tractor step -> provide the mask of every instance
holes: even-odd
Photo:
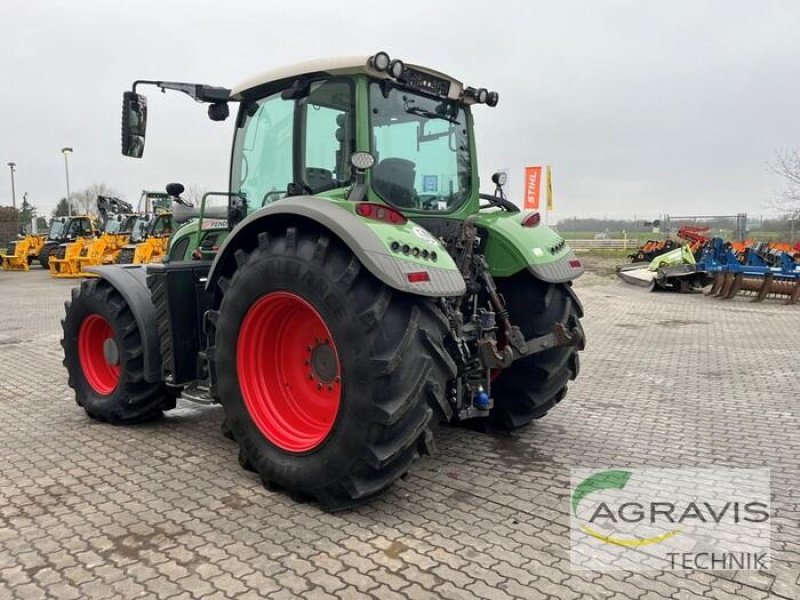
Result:
[[[210,387],[208,382],[193,382],[184,388],[181,393],[181,397],[186,400],[203,405],[212,405],[217,403],[211,394]]]

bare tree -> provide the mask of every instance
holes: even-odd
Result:
[[[772,203],[773,207],[794,220],[800,218],[800,151],[796,149],[782,149],[775,152],[773,158],[768,164],[769,170],[783,179],[783,187]]]
[[[80,214],[96,214],[96,199],[98,195],[119,197],[119,193],[109,186],[104,183],[95,183],[82,190],[71,194],[71,203]]]
[[[208,192],[208,187],[196,184],[190,184],[186,186],[184,194],[185,199],[192,203],[195,206],[199,206],[201,200],[204,194]]]

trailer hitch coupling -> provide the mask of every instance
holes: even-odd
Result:
[[[523,347],[515,346],[515,360],[551,349],[556,347],[567,346],[575,346],[582,350],[585,343],[583,336],[577,328],[569,329],[562,323],[554,323],[551,333],[524,341]]]

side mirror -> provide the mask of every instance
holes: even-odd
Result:
[[[185,190],[184,186],[179,183],[169,183],[166,187],[166,193],[171,196],[176,197],[180,196]]]
[[[507,173],[503,171],[498,171],[493,174],[491,178],[496,187],[495,192],[495,196],[501,198],[505,198],[503,187],[504,187],[507,181]]]
[[[147,104],[146,97],[131,91],[125,91],[123,97],[122,122],[122,154],[134,158],[141,158],[144,150],[147,118]]]

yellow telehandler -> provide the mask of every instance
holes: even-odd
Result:
[[[112,197],[97,196],[97,206],[102,226],[102,233],[96,238],[80,238],[64,247],[62,257],[60,248],[58,255],[51,258],[49,264],[51,276],[58,278],[76,278],[97,276],[92,273],[85,271],[85,267],[112,264],[116,261],[121,250],[129,241],[137,216],[132,214],[133,208],[129,203]]]

